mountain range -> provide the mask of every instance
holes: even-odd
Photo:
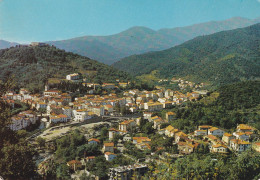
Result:
[[[85,36],[66,40],[58,41],[52,41],[48,43],[62,49],[95,59],[99,61],[107,64],[111,64],[117,61],[122,58],[132,55],[137,54],[141,54],[146,52],[162,50],[178,45],[186,41],[201,35],[206,35],[221,31],[234,29],[248,26],[260,22],[260,18],[252,20],[244,18],[239,17],[235,17],[227,20],[221,21],[214,21],[183,27],[175,28],[161,29],[157,31],[144,27],[133,27],[125,31],[121,32],[117,34],[106,36]]]
[[[197,37],[182,44],[166,50],[155,52],[151,52],[140,55],[135,55],[122,59],[112,65],[119,69],[130,73],[136,76],[144,74],[148,74],[156,70],[158,76],[163,78],[180,77],[211,83],[215,85],[220,85],[239,81],[256,79],[260,77],[260,23],[248,27],[232,30],[219,32],[211,35],[206,35]]]
[[[157,51],[167,49],[180,44],[195,37],[202,35],[206,35],[221,31],[234,29],[244,27],[260,22],[260,18],[254,19],[253,20],[245,18],[239,17],[236,17],[222,21],[212,21],[193,25],[184,27],[170,28],[166,28],[155,31],[146,27],[141,27],[139,26],[133,27],[117,34],[106,36],[86,36],[65,40],[56,41],[52,41],[46,42],[66,51],[72,52],[97,60],[106,64],[111,64],[125,57],[136,54],[140,54],[152,51]],[[17,45],[17,43],[11,43],[6,41],[0,40],[0,49],[2,49]]]
[[[0,40],[0,49],[3,49],[18,45],[18,43],[5,41],[6,40]]]

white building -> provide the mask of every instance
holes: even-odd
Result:
[[[245,134],[247,133],[239,132],[234,132],[233,134],[236,138],[237,139],[244,140],[245,141],[249,141],[249,135]]]
[[[68,116],[68,119],[72,119],[73,115],[72,110],[72,108],[65,106],[67,107],[63,107],[62,109],[63,111],[63,115],[64,114]]]
[[[29,111],[20,112],[19,114],[12,117],[11,119],[12,123],[9,125],[10,129],[13,129],[11,130],[15,131],[19,130],[24,129],[30,125],[33,124],[35,124],[38,119],[38,118],[33,112],[29,110]]]
[[[252,145],[249,143],[249,142],[238,139],[231,139],[230,142],[230,146],[234,151],[238,152],[242,152],[244,151]]]
[[[46,90],[48,91],[44,91],[44,96],[48,97],[49,96],[54,96],[60,94],[60,91],[58,90]]]
[[[78,122],[81,122],[91,118],[91,117],[86,109],[80,109],[76,110],[73,110],[74,120]]]
[[[216,136],[223,136],[224,133],[226,133],[222,130],[216,127],[211,127],[213,128],[208,129],[208,135],[211,135],[209,134]]]
[[[67,115],[61,114],[60,115],[54,116],[50,116],[50,123],[67,122],[68,120],[68,119]]]
[[[105,157],[107,161],[111,161],[116,158],[116,154],[109,152],[105,152]]]
[[[38,104],[37,102],[36,108],[37,110],[42,109],[46,109],[47,108],[47,104],[43,102],[39,102]]]
[[[70,74],[66,76],[66,79],[69,80],[79,80],[80,79],[80,75],[77,73],[72,73],[74,74]]]

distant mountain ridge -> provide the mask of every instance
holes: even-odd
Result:
[[[157,31],[144,27],[133,27],[117,34],[106,36],[85,36],[66,40],[56,41],[51,41],[46,43],[48,43],[62,49],[95,59],[99,61],[107,64],[111,64],[117,61],[122,58],[132,55],[137,54],[141,54],[146,52],[162,50],[172,47],[194,38],[201,35],[206,35],[221,31],[234,29],[249,26],[260,22],[260,18],[252,20],[244,18],[239,17],[235,17],[227,20],[221,21],[214,21],[203,23],[193,25],[184,27],[161,29]]]
[[[5,41],[6,40],[0,40],[0,49],[3,49],[18,45],[20,45],[18,43]]]
[[[185,77],[189,79],[202,81],[203,82],[210,82],[215,85],[219,85],[231,83],[238,81],[260,79],[260,23],[248,27],[219,32],[211,35],[200,36],[175,47],[166,50],[146,53],[141,55],[135,55],[122,59],[118,62],[114,63],[113,66],[119,69],[130,73],[136,76],[144,74],[148,74],[155,70],[159,72],[160,77],[164,78],[179,77]]]

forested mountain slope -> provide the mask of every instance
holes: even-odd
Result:
[[[146,74],[157,69],[161,77],[167,78],[175,76],[176,77],[184,77],[193,80],[197,80],[206,82],[210,82],[215,85],[225,84],[239,81],[256,79],[260,77],[260,24],[255,25],[244,28],[221,32],[205,36],[201,36],[175,47],[162,51],[148,53],[140,55],[136,55],[125,58],[112,65],[118,69],[137,75]]]
[[[260,131],[260,81],[246,81],[244,82],[234,83],[217,88],[213,93],[219,93],[218,97],[213,101],[209,103],[205,103],[205,99],[210,98],[211,93],[209,97],[205,97],[201,100],[195,103],[190,103],[184,108],[175,110],[177,119],[172,122],[173,126],[180,129],[185,129],[186,132],[191,132],[195,130],[200,125],[205,125],[205,124],[223,128],[226,129],[235,129],[238,123],[249,124],[256,128]]]
[[[88,76],[92,81],[97,82],[113,82],[117,79],[126,80],[130,79],[130,76],[123,72],[117,70],[109,66],[79,55],[71,53],[66,52],[55,47],[48,46],[40,47],[17,46],[11,48],[0,50],[0,80],[7,76],[14,75],[17,85],[24,87],[37,88],[41,89],[48,78],[60,78],[65,79],[66,75],[77,72],[84,74],[96,74],[93,76]]]
[[[144,27],[136,26],[119,33],[113,35],[105,36],[86,36],[65,40],[47,42],[50,44],[54,45],[59,48],[92,58],[104,63],[108,64],[112,64],[120,59],[131,55],[145,53],[145,52],[163,50],[180,44],[195,37],[202,35],[206,35],[214,33],[225,30],[229,30],[248,26],[260,22],[260,18],[251,20],[249,19],[239,17],[235,17],[222,21],[212,21],[193,25],[184,27],[161,29],[157,31]]]

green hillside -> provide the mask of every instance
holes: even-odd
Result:
[[[14,75],[18,86],[25,87],[41,89],[48,78],[60,78],[64,79],[67,74],[78,72],[83,74],[85,73],[96,72],[91,76],[86,76],[90,81],[99,82],[113,82],[117,79],[126,80],[130,79],[130,76],[123,72],[117,70],[109,66],[79,55],[71,53],[66,52],[55,47],[48,46],[40,47],[39,46],[33,47],[19,46],[21,47],[14,47],[7,49],[0,50],[0,80],[8,76]]]
[[[131,73],[136,76],[144,74],[148,74],[157,69],[161,77],[166,78],[175,76],[176,77],[185,77],[195,81],[196,80],[213,83],[213,85],[217,85],[235,82],[239,81],[256,79],[260,77],[260,23],[249,27],[216,33],[211,35],[201,36],[175,47],[162,51],[148,53],[140,55],[136,55],[125,58],[113,64],[113,66],[121,70]]]
[[[260,129],[260,81],[246,81],[244,82],[234,83],[217,88],[211,95],[217,94],[216,98],[210,102],[204,100],[206,97],[195,103],[188,103],[185,108],[175,108],[176,115],[177,119],[172,122],[173,126],[180,129],[185,129],[186,132],[191,132],[195,130],[197,126],[206,124],[224,128],[225,129],[235,129],[237,125],[242,123],[249,124],[258,129]]]
[[[218,32],[225,30],[229,30],[244,27],[255,24],[260,22],[260,19],[252,19],[254,20],[239,17],[236,17],[222,21],[214,21],[197,24],[183,27],[162,29],[158,30],[153,30],[146,27],[142,27],[138,26],[130,28],[124,31],[113,35],[103,36],[85,36],[66,40],[58,41],[52,41],[47,43],[54,45],[59,48],[98,60],[99,61],[107,64],[111,64],[117,61],[122,58],[132,55],[136,54],[140,54],[152,51],[157,51],[167,49],[180,44],[197,36],[206,35]]]

